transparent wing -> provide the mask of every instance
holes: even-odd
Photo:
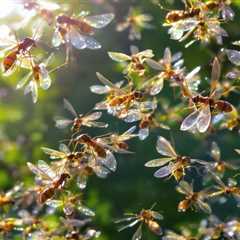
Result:
[[[119,232],[124,230],[124,229],[133,227],[134,226],[141,221],[139,220],[141,219],[136,219],[136,220],[130,223],[129,224],[119,228],[118,230]]]
[[[133,236],[132,239],[133,240],[138,240],[142,239],[142,224],[140,224]]]
[[[23,78],[23,79],[19,81],[16,87],[16,89],[19,89],[23,87],[29,80],[32,75],[32,72],[31,72],[24,77]]]
[[[177,191],[185,195],[190,195],[194,192],[193,191],[192,185],[191,185],[187,182],[182,180],[177,187]]]
[[[84,39],[86,46],[86,48],[93,49],[91,50],[100,49],[102,46],[101,45],[97,40],[90,36],[82,36]]]
[[[207,131],[211,122],[211,114],[210,107],[211,106],[207,105],[203,107],[200,112],[199,115],[197,123],[197,128],[201,134],[202,133],[203,133]]]
[[[69,119],[59,119],[55,121],[55,124],[57,128],[61,129],[65,128],[71,124],[72,124],[73,121]]]
[[[71,29],[68,33],[68,37],[72,45],[76,48],[81,50],[82,49],[86,48],[87,46],[85,37],[81,35],[78,31],[73,28],[71,28]]]
[[[172,57],[171,50],[168,48],[166,48],[164,52],[164,57],[163,58],[164,62],[166,65],[170,65],[172,61],[171,57],[172,59],[171,55]]]
[[[64,108],[70,112],[70,114],[71,112],[73,116],[78,117],[78,115],[71,103],[66,99],[64,97]]]
[[[96,94],[105,94],[109,92],[110,90],[110,88],[108,86],[94,85],[90,87],[90,91]]]
[[[37,84],[35,80],[33,80],[25,87],[24,91],[24,95],[26,95],[31,92],[32,98],[34,103],[36,103],[38,99],[38,88]]]
[[[84,116],[84,119],[88,120],[86,121],[90,121],[99,120],[97,119],[101,118],[102,114],[102,112],[95,112],[90,114],[89,114],[86,116]]]
[[[160,136],[157,141],[156,148],[158,152],[159,153],[165,156],[173,157],[173,158],[177,156],[176,152],[175,151],[169,142],[164,137]]]
[[[38,165],[37,163],[38,169],[40,169],[45,173],[51,178],[53,179],[56,178],[57,174],[56,176],[56,172],[54,172],[50,166],[44,161],[42,160],[38,160]]]
[[[208,214],[211,214],[212,211],[210,205],[208,203],[201,201],[203,200],[198,199],[198,201],[196,203],[199,208],[200,209],[204,212]]]
[[[151,160],[146,163],[145,164],[146,167],[160,167],[168,163],[174,159],[171,158],[161,158],[157,159]]]
[[[171,173],[171,169],[169,165],[168,165],[166,166],[165,166],[161,168],[154,173],[154,177],[159,178],[163,178],[169,176]]]
[[[119,62],[123,62],[130,61],[131,59],[131,57],[125,54],[117,52],[108,52],[109,57],[113,60]]]
[[[199,111],[195,111],[193,112],[186,117],[183,121],[181,125],[180,130],[185,131],[187,131],[193,128],[194,128],[197,123],[199,116]]]
[[[62,43],[63,40],[59,33],[58,29],[55,29],[54,34],[53,32],[52,43],[53,47],[59,47]]]
[[[49,148],[43,147],[42,146],[42,151],[43,149],[44,153],[49,155],[51,159],[56,159],[60,158],[65,157],[65,154],[59,151],[54,150]]]
[[[106,26],[113,20],[114,16],[114,14],[110,13],[108,14],[104,14],[92,16],[88,16],[83,19],[91,26],[95,28],[102,28]]]
[[[39,65],[41,73],[40,86],[42,89],[47,90],[51,85],[51,79],[49,75],[49,73],[47,69],[45,64],[43,63],[39,64]]]

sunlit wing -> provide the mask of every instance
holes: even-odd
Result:
[[[121,63],[122,62],[130,61],[131,59],[131,57],[126,54],[117,52],[108,52],[109,57],[113,60]]]
[[[117,166],[117,162],[115,157],[114,156],[111,151],[107,150],[106,153],[106,158],[101,160],[101,163],[103,163],[105,167],[106,167],[112,171],[114,171],[112,172],[116,171]]]
[[[141,221],[139,220],[141,219],[136,219],[136,220],[124,226],[119,228],[118,230],[119,232],[124,230],[124,229],[133,227],[134,226]]]
[[[36,103],[38,99],[38,88],[37,83],[33,78],[33,80],[29,82],[29,84],[25,87],[24,91],[24,95],[28,95],[26,94],[31,93],[32,97],[34,103]]]
[[[164,66],[160,63],[152,59],[146,59],[145,62],[152,68],[156,70],[163,70],[164,68]]]
[[[56,29],[53,34],[52,39],[52,43],[53,47],[58,47],[62,44],[63,40],[58,30],[59,29]]]
[[[207,105],[203,107],[202,108],[200,111],[197,123],[197,128],[201,134],[202,133],[203,133],[207,131],[210,125],[211,121],[211,112],[210,107],[211,106]]]
[[[158,158],[160,159],[156,159],[149,161],[146,163],[145,164],[146,167],[160,167],[168,163],[174,159],[172,158]]]
[[[130,214],[134,216],[132,216],[123,218],[115,220],[114,219],[114,223],[118,224],[119,223],[131,221],[137,219],[137,218],[136,214],[132,214]]]
[[[87,184],[87,176],[83,174],[80,174],[77,178],[77,186],[81,189],[82,189],[86,188]]]
[[[163,220],[163,215],[155,211],[151,210],[151,212],[153,216],[153,218],[159,220]]]
[[[164,52],[164,57],[163,58],[164,62],[166,65],[170,65],[172,61],[172,57],[171,50],[168,48],[166,48]]]
[[[17,43],[17,41],[15,37],[10,28],[6,25],[0,25],[0,30],[1,34],[0,39],[0,47],[7,47],[11,45],[16,45]]]
[[[94,85],[90,87],[90,91],[96,94],[104,94],[108,93],[111,89],[107,86],[95,85]]]
[[[85,49],[87,46],[85,37],[80,34],[75,28],[71,28],[68,32],[68,38],[72,45],[76,48],[82,50],[80,49]]]
[[[215,159],[213,160],[219,161],[221,157],[221,154],[220,149],[216,142],[213,142],[211,148],[211,156]]]
[[[138,240],[142,239],[142,224],[140,224],[133,236],[132,239],[133,240]]]
[[[182,180],[177,187],[177,191],[185,195],[190,195],[194,192],[193,191],[192,185],[191,185],[187,182],[183,180]]]
[[[208,214],[211,214],[212,211],[210,205],[208,203],[204,202],[203,201],[199,199],[197,202],[197,205],[199,208],[200,209],[204,212]]]
[[[101,118],[102,114],[102,112],[94,112],[92,113],[87,115],[83,117],[83,121],[86,120],[86,122],[90,121],[99,120],[97,119]]]
[[[95,28],[102,28],[106,26],[113,20],[114,16],[114,14],[110,13],[109,14],[105,14],[90,16],[86,16],[84,19],[89,25]]]
[[[77,208],[80,212],[86,216],[92,217],[96,216],[95,215],[94,211],[93,211],[90,209],[82,205],[78,206]]]
[[[48,71],[45,64],[44,63],[40,63],[42,64],[39,64],[41,75],[40,83],[40,87],[45,90],[47,90],[51,85],[51,79]]]
[[[149,128],[141,128],[138,133],[138,134],[140,140],[145,140],[149,135]]]
[[[65,203],[61,200],[50,199],[46,201],[46,205],[50,207],[55,209],[58,208],[62,207],[64,204]]]
[[[29,162],[27,164],[29,168],[33,173],[37,175],[37,177],[39,177],[42,181],[42,179],[45,180],[52,180],[46,172],[45,172],[41,169]]]
[[[100,49],[102,47],[100,43],[94,38],[93,37],[84,35],[83,37],[86,45],[86,48],[94,50],[96,49]]]
[[[29,73],[19,81],[16,87],[16,89],[19,89],[23,87],[29,80],[32,75],[32,72]]]
[[[55,179],[57,175],[55,171],[53,171],[51,167],[44,161],[42,160],[38,160],[38,162],[37,167],[46,174],[52,179]]]
[[[197,123],[199,116],[200,112],[199,111],[195,111],[193,112],[186,117],[183,121],[181,125],[180,130],[185,131],[187,131],[193,129]]]
[[[211,80],[211,94],[216,89],[218,81],[219,81],[221,73],[221,66],[217,57],[215,58],[214,59],[212,67]]]
[[[171,173],[171,169],[169,165],[165,165],[167,166],[162,167],[154,173],[154,177],[159,178],[164,178],[170,175]]]
[[[156,148],[158,152],[159,153],[165,156],[174,157],[172,158],[177,157],[177,155],[175,151],[169,142],[164,137],[160,136],[157,141]]]
[[[51,159],[57,159],[66,157],[66,154],[62,152],[51,149],[50,148],[42,147],[42,149],[44,152],[45,153],[49,155]]]
[[[57,119],[55,122],[56,127],[60,129],[66,128],[68,126],[73,123],[73,120],[67,119]]]

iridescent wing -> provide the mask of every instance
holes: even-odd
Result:
[[[159,178],[164,178],[170,175],[171,175],[171,167],[169,165],[165,165],[167,166],[162,167],[154,173],[154,177]]]
[[[158,152],[159,153],[164,156],[172,157],[173,158],[177,157],[177,155],[175,151],[171,145],[164,137],[160,136],[157,141],[156,148]]]
[[[106,26],[113,20],[114,16],[115,15],[111,13],[109,14],[105,14],[90,16],[86,16],[84,19],[90,26],[98,29],[102,28]]]
[[[97,40],[90,36],[82,35],[83,38],[86,45],[86,48],[94,50],[96,49],[100,49],[102,47],[101,45]]]
[[[210,96],[211,94],[211,93],[215,92],[217,85],[218,81],[219,81],[221,73],[221,66],[217,57],[216,57],[213,62],[212,68],[211,79],[211,91]]]

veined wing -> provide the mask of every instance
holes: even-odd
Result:
[[[62,152],[48,148],[44,147],[42,147],[42,149],[44,152],[45,153],[49,155],[51,159],[61,159],[66,157],[66,154]]]
[[[114,14],[110,13],[109,14],[105,14],[90,16],[86,16],[84,19],[89,25],[95,28],[99,28],[98,29],[102,28],[106,26],[113,20],[114,16]]]
[[[132,239],[133,240],[138,240],[142,239],[142,224],[140,224],[133,236]]]
[[[102,47],[101,45],[97,40],[90,36],[82,35],[83,40],[84,39],[86,46],[86,48],[94,50],[96,49],[100,49]]]
[[[82,50],[80,49],[85,49],[87,46],[85,38],[75,29],[73,28],[71,28],[68,33],[68,38],[72,45],[76,48]]]
[[[154,177],[159,178],[164,178],[170,175],[171,173],[171,166],[167,165],[163,167],[162,167],[154,173]]]
[[[181,125],[180,130],[185,131],[186,131],[190,130],[194,128],[198,121],[199,116],[200,112],[197,110],[193,112],[186,117],[183,121]]]
[[[146,163],[145,162],[145,167],[160,167],[168,163],[174,159],[172,158],[158,158],[160,159],[155,159],[151,160]]]
[[[197,123],[197,128],[201,134],[202,133],[203,133],[207,131],[211,122],[211,112],[210,107],[211,106],[207,105],[203,107],[200,111]]]
[[[64,108],[66,109],[71,113],[72,113],[73,116],[78,117],[78,115],[71,103],[66,99],[64,97]]]
[[[139,220],[141,219],[136,219],[136,220],[124,226],[119,228],[118,230],[119,232],[124,230],[124,229],[133,227],[134,226],[141,221]]]
[[[156,148],[158,152],[159,153],[163,155],[164,156],[172,157],[173,158],[177,157],[177,155],[175,151],[169,142],[169,141],[164,138],[165,137],[159,136],[158,140],[157,141]]]

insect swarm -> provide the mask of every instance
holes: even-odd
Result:
[[[19,20],[14,17],[11,21],[0,16],[2,22],[8,24],[1,26],[2,72],[4,76],[4,86],[0,88],[0,110],[7,109],[1,114],[0,159],[0,179],[5,180],[3,171],[8,170],[9,176],[24,181],[25,185],[12,184],[6,187],[4,181],[0,181],[4,189],[0,195],[0,239],[51,240],[85,240],[99,237],[101,228],[105,239],[125,238],[114,231],[108,231],[113,213],[126,205],[136,208],[158,198],[164,211],[166,225],[158,222],[164,218],[150,207],[128,215],[118,223],[127,222],[121,229],[137,226],[132,239],[138,240],[143,237],[142,226],[148,228],[149,239],[154,236],[168,240],[196,240],[225,239],[238,240],[240,236],[239,220],[236,205],[234,211],[222,212],[231,205],[222,205],[228,196],[233,196],[239,206],[238,163],[232,164],[230,153],[236,146],[239,115],[238,97],[240,53],[237,49],[238,42],[233,42],[234,47],[229,47],[228,40],[233,38],[234,21],[235,4],[228,0],[182,1],[186,7],[181,10],[168,10],[164,25],[170,27],[169,34],[178,46],[161,35],[160,41],[150,40],[159,34],[158,28],[141,36],[142,30],[161,24],[162,13],[150,3],[110,1],[104,1],[92,8],[91,1],[63,1],[13,0],[24,12]],[[69,68],[60,75],[56,74],[56,85],[42,97],[37,106],[29,103],[23,105],[20,96],[17,108],[5,107],[7,101],[13,99],[11,88],[17,81],[17,88],[24,88],[24,93],[31,93],[35,103],[38,99],[38,88],[48,89],[55,77],[52,73],[67,63]],[[55,118],[56,127],[70,130],[65,137],[59,137],[60,145],[54,138],[53,122],[45,122],[45,117],[52,120],[58,110],[55,104],[64,98],[64,109],[72,115],[68,118]],[[90,91],[99,95],[93,110],[85,111],[86,104],[90,103],[81,88],[90,85]],[[110,36],[116,28],[121,31],[129,28],[129,38],[142,41],[130,47],[130,53],[124,53],[130,43],[126,41],[127,37],[120,39],[118,34]],[[154,173],[155,179],[144,174],[143,161],[147,160],[145,166],[160,168]],[[167,208],[174,189],[181,193],[179,202]],[[102,61],[109,56],[116,64],[116,71],[122,72],[120,77],[113,74],[114,66]],[[153,156],[156,136],[160,136],[155,146],[162,157],[148,161]],[[162,136],[173,136],[177,145],[178,153],[170,142]],[[64,64],[57,58],[64,46],[66,57]],[[211,79],[203,78],[209,64],[212,69]],[[26,172],[35,174],[35,184],[32,185],[30,178],[25,179]],[[198,51],[190,45],[197,41],[205,46]],[[24,36],[26,25],[31,25],[34,33]],[[70,63],[69,56],[73,53],[79,54],[79,58]],[[181,48],[181,43],[189,39],[187,51]],[[96,70],[99,83],[94,85],[92,77]],[[140,182],[135,186],[131,186],[131,178]],[[51,57],[54,56],[56,67],[52,69]],[[127,17],[121,22],[117,21],[120,14]],[[103,29],[113,21],[108,33]],[[21,158],[20,153],[26,150],[30,153]],[[194,215],[203,220],[196,225]],[[78,83],[72,81],[70,74],[77,77]],[[43,160],[41,148],[49,159]],[[114,203],[105,200],[114,195]],[[17,72],[29,73],[22,78]],[[34,26],[35,20],[40,22],[39,28]],[[15,167],[13,158],[19,159]],[[166,179],[171,181],[160,181],[156,178]],[[10,137],[5,143],[5,134]],[[221,50],[214,42],[221,44]],[[29,169],[23,169],[26,162]],[[82,109],[85,114],[75,111]],[[170,221],[172,229],[167,229]],[[6,4],[1,0],[1,7]],[[145,9],[143,13],[137,9]],[[121,12],[122,3],[125,7]],[[178,154],[184,151],[186,155]]]

